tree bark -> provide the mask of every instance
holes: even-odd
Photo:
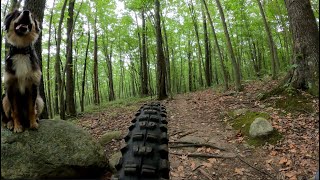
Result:
[[[192,92],[193,90],[192,75],[192,53],[191,44],[191,40],[188,40],[188,50],[187,54],[188,58],[188,75],[189,79],[188,77],[189,91]]]
[[[25,4],[24,9],[27,9],[31,11],[37,18],[38,19],[40,28],[42,29],[42,25],[44,16],[44,12],[46,1],[47,0],[25,0]],[[42,34],[41,32],[38,40],[35,44],[34,46],[38,56],[41,70],[42,72]],[[40,96],[42,97],[44,102],[48,102],[46,100],[45,90],[44,86],[43,75],[42,76],[39,88],[40,92]],[[40,117],[42,119],[48,119],[48,112],[46,104]]]
[[[201,87],[203,86],[202,69],[202,63],[203,59],[201,46],[200,42],[199,31],[198,25],[196,19],[196,15],[194,10],[194,6],[192,2],[193,1],[190,1],[189,8],[191,15],[193,23],[196,36],[198,47],[199,67],[198,71],[199,69],[199,83]]]
[[[143,9],[141,13],[142,21],[142,59],[141,57],[142,63],[141,61],[142,67],[141,66],[142,72],[142,81],[141,83],[142,95],[145,96],[149,94],[148,83],[148,75],[147,58],[147,53],[146,36],[146,23],[145,14],[145,10]]]
[[[157,64],[158,84],[158,99],[161,100],[168,98],[166,87],[166,64],[163,49],[163,42],[161,28],[160,8],[160,4],[159,0],[155,0],[155,25],[157,44]]]
[[[53,13],[53,8],[52,8],[50,13],[49,30],[48,48],[47,65],[47,88],[48,102],[47,100],[48,114],[51,119],[53,117],[52,104],[53,104],[51,100],[51,91],[50,74],[50,63],[51,47],[51,31],[52,27]],[[53,7],[55,4],[55,0],[53,2]]]
[[[216,1],[219,11],[222,23],[224,30],[224,32],[227,42],[228,51],[231,58],[231,62],[233,66],[235,82],[235,87],[237,91],[241,91],[242,89],[240,77],[241,76],[240,71],[240,69],[236,60],[233,49],[231,42],[231,41],[227,27],[223,10],[219,0],[216,0]]]
[[[106,46],[105,41],[105,40],[104,38],[103,45],[104,54],[106,58],[106,61],[108,72],[107,71],[109,82],[108,80],[109,90],[109,101],[114,101],[116,99],[114,89],[113,73],[112,64],[112,58],[113,52],[112,43],[110,46],[110,52],[108,52],[108,43]]]
[[[257,0],[257,2],[259,6],[260,13],[263,19],[264,26],[267,33],[268,39],[269,49],[271,53],[271,65],[272,75],[272,79],[277,79],[277,59],[276,48],[274,44],[273,37],[272,39],[272,34],[270,30],[270,28],[267,22],[265,14],[262,6],[260,0]]]
[[[85,59],[84,58],[83,73],[82,81],[81,92],[81,101],[80,99],[81,112],[84,112],[84,104],[85,90],[84,92],[85,88],[86,76],[87,64],[88,54],[90,42],[90,31],[89,18],[88,20],[88,32],[87,36],[88,36],[86,48]]]
[[[212,84],[212,80],[211,63],[211,55],[209,45],[209,40],[207,26],[207,18],[203,9],[202,7],[202,11],[203,27],[204,33],[205,51],[205,72],[206,84],[209,88]]]
[[[72,117],[76,116],[76,112],[74,96],[75,90],[74,86],[74,82],[73,67],[74,69],[73,62],[73,34],[72,29],[73,31],[74,14],[74,10],[75,0],[69,0],[68,12],[67,25],[67,56],[66,61],[67,59],[66,68],[66,111],[68,115]]]
[[[59,101],[60,107],[59,106],[60,119],[65,119],[65,104],[64,91],[64,87],[61,74],[61,61],[60,52],[61,48],[62,32],[62,25],[64,18],[64,14],[68,0],[65,0],[63,5],[61,11],[59,22],[57,35],[56,52],[55,72],[56,76],[55,77],[55,81],[58,86]]]
[[[167,32],[165,24],[164,19],[162,19],[162,23],[164,35],[165,45],[164,51],[167,70],[166,83],[167,81],[167,90],[168,90],[171,97],[173,96],[172,92],[171,77],[171,73],[170,56],[169,50],[168,37]],[[162,14],[161,12],[161,16],[163,16]]]
[[[215,44],[217,48],[218,56],[219,54],[220,68],[221,68],[224,80],[224,88],[226,91],[229,87],[228,86],[228,73],[224,64],[223,58],[222,55],[218,41],[215,31],[215,30],[212,19],[209,12],[207,4],[205,0],[203,0],[204,6],[206,10],[207,15],[210,23],[213,34]]]
[[[97,31],[97,15],[95,15],[94,30],[94,68],[93,66],[94,78],[93,84],[94,92],[93,90],[94,96],[94,103],[95,105],[99,105],[100,103],[99,88],[98,71],[98,52]]]
[[[319,97],[319,30],[317,26],[316,20],[309,0],[285,0],[287,10],[288,10],[289,19],[292,29],[294,45],[294,69],[290,73],[290,77],[289,82],[292,87],[296,89],[300,89],[305,90],[314,95]]]

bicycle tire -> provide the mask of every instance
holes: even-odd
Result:
[[[129,133],[124,138],[126,145],[121,150],[122,156],[116,166],[117,174],[112,177],[112,180],[169,180],[169,175],[170,167],[168,159],[168,141],[169,141],[167,133],[167,115],[165,107],[158,102],[154,102],[142,106],[135,115],[135,117],[132,121],[133,124],[129,127]]]

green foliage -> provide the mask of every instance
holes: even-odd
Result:
[[[150,94],[155,95],[157,91],[156,72],[157,67],[156,56],[156,43],[154,21],[154,0],[78,0],[75,4],[75,15],[78,15],[73,28],[74,50],[76,102],[78,110],[80,102],[82,80],[87,43],[89,32],[90,36],[88,49],[87,68],[85,86],[85,109],[92,110],[93,76],[93,41],[95,22],[97,16],[98,50],[98,69],[100,89],[100,96],[103,103],[102,107],[108,107],[109,84],[108,69],[106,60],[111,57],[116,99],[125,99],[133,97],[139,97],[141,84],[140,50],[142,30],[141,21],[141,12],[146,11],[147,61],[150,89]],[[166,39],[163,32],[163,38],[168,47],[169,57],[171,90],[173,94],[187,92],[189,91],[189,73],[188,54],[191,50],[191,73],[193,90],[202,89],[199,82],[199,59],[200,55],[197,49],[197,43],[194,26],[187,1],[171,0],[173,1],[161,1],[162,30],[166,29]],[[227,23],[236,57],[240,67],[242,80],[257,79],[254,63],[258,58],[261,62],[259,74],[263,77],[271,72],[271,59],[266,36],[262,20],[256,0],[240,0],[238,1],[221,1],[225,14]],[[66,75],[63,68],[57,73],[54,68],[55,64],[56,33],[64,0],[56,0],[54,6],[52,1],[47,1],[42,32],[43,36],[43,56],[42,69],[45,82],[46,96],[51,96],[51,104],[54,104],[55,74]],[[280,71],[285,71],[297,65],[290,65],[292,42],[289,26],[287,12],[283,1],[275,0],[273,1],[264,1],[264,7],[269,25],[277,48],[280,61]],[[227,52],[227,47],[218,10],[214,1],[206,0],[216,33],[225,65],[227,69],[230,83],[234,82],[232,65]],[[211,63],[213,74],[219,82],[213,85],[218,88],[223,81],[217,50],[215,46],[212,31],[207,29],[212,51]],[[196,23],[199,29],[200,45],[204,57],[204,33],[202,19],[202,0],[195,0],[193,3],[196,16]],[[60,65],[64,68],[66,59],[66,35],[68,12],[65,10],[62,29],[61,60]],[[48,60],[48,38],[51,31],[51,53]],[[53,9],[53,27],[49,30],[50,13]],[[320,2],[312,0],[312,6],[316,8]],[[314,8],[317,21],[319,21],[319,11]],[[47,76],[47,70],[49,74],[50,87],[48,87]],[[1,2],[1,5],[10,4],[9,0]],[[1,13],[6,15],[5,8],[1,8]],[[190,51],[188,46],[189,40],[191,44]],[[51,95],[46,91],[51,88]],[[4,58],[4,47],[1,52]],[[2,48],[5,42],[2,38]],[[256,57],[252,56],[256,52]]]

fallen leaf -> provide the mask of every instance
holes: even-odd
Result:
[[[240,175],[241,175],[245,174],[243,173],[245,169],[243,168],[235,168],[235,172]]]
[[[288,171],[290,172],[287,172],[286,171],[285,176],[290,178],[290,179],[295,177],[295,179],[296,179],[295,175],[296,177],[297,172],[295,171]]]
[[[277,151],[271,151],[270,155],[272,156],[276,156],[277,155]]]
[[[196,168],[196,164],[193,160],[191,163],[191,169],[195,169]]]
[[[288,160],[284,157],[282,157],[279,162],[280,165],[282,165],[286,163],[287,163]]]
[[[209,158],[208,161],[213,164],[217,162],[217,159],[215,158]]]
[[[211,165],[213,164],[204,162],[203,164],[202,162],[202,165],[208,168],[211,168],[213,166]]]
[[[290,166],[292,163],[291,159],[290,161],[289,159],[286,163],[287,166]]]
[[[267,165],[268,164],[271,164],[273,161],[273,159],[268,159],[270,160],[266,160]]]

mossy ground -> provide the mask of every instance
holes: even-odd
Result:
[[[289,95],[291,94],[285,94],[284,96],[279,99],[276,100],[274,105],[277,108],[285,110],[286,112],[293,113],[312,113],[315,111],[312,105],[312,103],[310,99],[305,96],[301,94],[295,94]]]
[[[235,118],[232,123],[232,126],[234,129],[241,130],[241,131],[245,137],[245,139],[249,145],[258,146],[264,145],[266,142],[270,144],[276,144],[278,140],[279,140],[283,137],[282,136],[278,131],[274,130],[274,132],[268,136],[256,138],[253,138],[249,136],[249,131],[251,123],[258,117],[263,117],[261,118],[269,119],[270,118],[268,114],[260,112],[248,111],[246,113],[236,117]]]
[[[312,113],[315,111],[312,105],[312,101],[310,97],[305,93],[302,93],[301,91],[294,89],[290,87],[278,87],[269,92],[264,94],[260,100],[265,100],[273,103],[274,107],[277,108],[284,110],[289,113]],[[270,97],[280,97],[275,100]]]

